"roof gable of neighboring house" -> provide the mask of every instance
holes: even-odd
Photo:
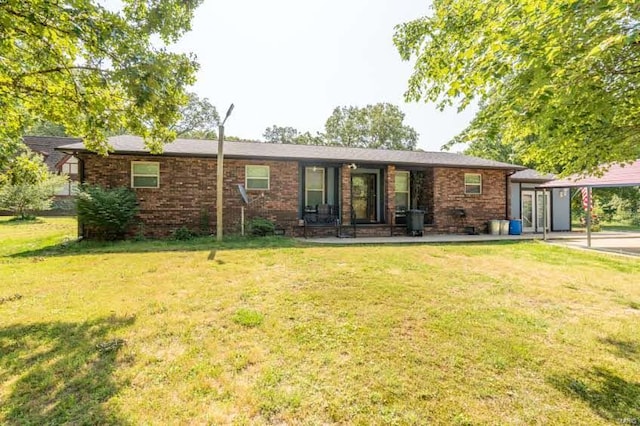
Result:
[[[524,169],[526,170],[521,170],[515,173],[510,177],[511,181],[516,182],[520,182],[539,183],[548,182],[554,179],[556,177],[552,174],[543,174],[535,170],[531,169]]]
[[[50,171],[57,172],[59,165],[63,163],[63,160],[67,154],[55,149],[57,148],[66,145],[77,143],[81,143],[81,139],[77,138],[65,137],[37,136],[24,136],[23,140],[26,146],[33,151],[42,154],[45,163],[48,167]]]
[[[224,154],[226,158],[242,158],[291,160],[315,162],[327,161],[351,163],[382,164],[392,164],[408,167],[431,166],[518,170],[524,169],[524,167],[460,154],[445,152],[408,151],[327,146],[277,144],[257,142],[247,142],[225,141],[224,148]],[[203,157],[217,157],[217,145],[216,141],[184,139],[178,139],[173,142],[164,146],[163,155]],[[134,136],[125,135],[110,138],[109,142],[115,154],[151,155],[145,146],[142,138]],[[89,152],[81,142],[59,147],[58,150],[68,153],[75,152]]]

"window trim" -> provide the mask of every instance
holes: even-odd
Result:
[[[409,210],[411,207],[411,171],[396,171],[394,178],[394,204],[395,202],[395,197],[397,193],[407,194],[407,203],[406,210]],[[396,179],[398,174],[407,174],[407,191],[398,191],[396,184],[397,183]],[[397,211],[397,204],[395,208]]]
[[[266,165],[245,165],[245,186],[246,190],[259,191],[263,191],[270,190],[270,166]],[[267,172],[267,177],[248,177],[248,171],[250,167],[266,168]],[[249,179],[256,180],[266,180],[267,184],[267,188],[253,188],[249,186]]]
[[[464,176],[464,191],[465,195],[482,195],[482,181],[483,181],[481,173],[465,173]],[[479,183],[469,183],[467,182],[467,178],[472,176],[476,176],[479,177]],[[468,187],[476,187],[478,188],[478,192],[470,192],[468,191]]]
[[[321,197],[322,201],[320,204],[326,204],[326,169],[323,167],[312,166],[310,167],[305,167],[305,183],[304,187],[305,193],[305,206],[309,206],[308,195],[308,191],[319,192],[323,193]],[[308,182],[309,180],[307,174],[309,170],[315,172],[322,171],[322,189],[318,190],[319,189],[308,189]]]
[[[144,161],[131,161],[131,188],[136,189],[155,189],[159,188],[160,184],[160,162]],[[135,173],[134,170],[134,164],[150,164],[157,165],[157,173],[153,174]],[[135,186],[134,181],[134,177],[155,177],[157,180],[156,186]]]

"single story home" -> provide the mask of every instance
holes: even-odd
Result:
[[[522,219],[522,232],[542,232],[546,217],[546,230],[555,232],[571,230],[571,196],[570,189],[566,187],[549,188],[545,191],[540,186],[544,184],[555,180],[554,174],[543,174],[531,169],[515,172],[511,177],[511,212],[512,218]],[[546,207],[546,215],[543,213]]]
[[[424,232],[442,233],[485,232],[489,220],[513,217],[509,176],[525,167],[458,154],[442,152],[404,151],[227,141],[224,145],[224,227],[225,233],[239,233],[243,203],[239,185],[246,191],[250,203],[244,207],[247,218],[263,217],[271,220],[288,235],[302,235],[303,229],[316,236],[357,233],[358,236],[406,234],[406,212],[414,207],[424,211]],[[213,141],[180,139],[166,145],[161,155],[150,154],[140,137],[124,135],[110,138],[109,142],[113,149],[109,156],[100,156],[86,149],[81,142],[62,146],[57,149],[78,159],[80,181],[107,187],[131,186],[137,194],[140,205],[139,217],[144,235],[165,237],[178,228],[185,227],[212,232],[216,226],[216,163],[217,143]]]
[[[40,136],[24,136],[23,141],[30,150],[41,155],[48,168],[52,173],[59,174],[66,174],[69,178],[67,184],[56,193],[56,200],[66,200],[73,196],[79,182],[78,165],[78,159],[74,156],[55,149],[65,145],[81,143],[81,139],[68,137]]]

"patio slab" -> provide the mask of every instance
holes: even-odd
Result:
[[[487,234],[471,235],[430,234],[419,237],[404,236],[384,237],[368,237],[346,238],[331,237],[302,239],[300,241],[316,244],[341,245],[355,244],[359,245],[368,244],[378,245],[385,244],[427,244],[450,243],[473,243],[505,241],[543,240],[543,234],[535,233],[528,233],[520,235],[491,235]],[[640,256],[640,232],[600,232],[592,234],[592,245],[591,249],[626,255]],[[586,232],[552,232],[547,234],[547,242],[554,244],[559,244],[572,248],[588,249]]]

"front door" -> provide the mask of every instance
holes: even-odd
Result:
[[[367,223],[377,222],[376,195],[376,183],[377,175],[374,173],[363,173],[361,174],[355,174],[351,176],[352,205],[355,215],[356,222]]]
[[[546,205],[547,230],[549,229],[550,217],[550,204],[549,193],[546,194],[546,203],[544,201],[544,193],[540,191],[527,190],[522,192],[521,198],[522,202],[521,208],[522,216],[522,226],[523,232],[543,232],[544,214],[544,206]]]

